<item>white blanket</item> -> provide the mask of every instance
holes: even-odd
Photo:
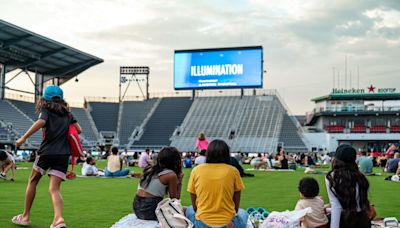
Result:
[[[135,214],[129,214],[121,219],[111,227],[114,228],[130,228],[134,227],[147,228],[160,228],[160,227],[157,221],[150,221],[138,219]]]
[[[149,221],[138,219],[135,214],[129,214],[121,219],[110,228],[131,228],[135,227],[146,228],[160,228],[160,226],[158,222],[156,221]],[[247,222],[247,228],[253,228],[253,226],[249,219]]]

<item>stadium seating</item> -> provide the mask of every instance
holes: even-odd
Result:
[[[154,112],[145,126],[143,134],[138,141],[134,142],[134,146],[140,145],[143,146],[151,146],[155,145],[160,146],[167,146],[171,144],[170,138],[174,132],[177,127],[181,124],[192,104],[192,100],[187,97],[181,97],[179,98],[163,98],[157,108]]]
[[[8,100],[13,104],[20,110],[24,113],[30,118],[34,121],[36,121],[38,117],[38,115],[36,112],[35,107],[35,103],[30,102],[26,102],[17,100]]]
[[[343,133],[344,131],[344,126],[340,125],[330,125],[326,126],[326,129],[328,133]]]
[[[112,131],[116,132],[117,130],[118,116],[119,108],[119,104],[117,103],[95,102],[88,102],[91,111],[91,115],[97,127],[98,131]]]
[[[7,123],[11,123],[13,127],[13,130],[15,130],[17,136],[19,137],[23,135],[31,126],[34,122],[29,118],[28,118],[26,114],[22,113],[19,109],[12,105],[10,101],[8,100],[0,100],[0,118],[3,122]],[[28,143],[30,143],[37,146],[41,143],[41,132],[39,131],[33,135],[28,139]]]
[[[371,126],[370,131],[370,133],[386,133],[386,127],[383,125],[374,125],[376,126]]]
[[[390,133],[400,133],[400,125],[394,125],[390,127]]]
[[[0,126],[0,141],[8,141],[9,139],[9,135],[8,130],[4,127]]]
[[[140,126],[143,122],[146,117],[154,106],[157,100],[158,99],[151,99],[146,101],[125,101],[121,104],[123,105],[120,123],[120,128],[118,134],[120,141],[120,145],[125,145],[129,143],[129,138],[136,127]]]
[[[242,116],[237,121],[240,123],[238,128],[236,129],[237,133],[233,139],[231,144],[233,149],[237,151],[255,151],[259,152],[274,151],[279,139],[278,137],[281,126],[284,111],[283,107],[276,96],[260,96],[254,97],[251,96],[243,98],[248,101],[244,104]]]
[[[283,116],[283,108],[277,97],[273,96],[244,96],[243,98],[236,96],[234,97],[201,97],[195,98],[193,104],[183,122],[180,128],[180,134],[173,136],[172,145],[183,151],[189,151],[194,149],[197,136],[202,130],[206,135],[209,140],[217,138],[225,140],[230,146],[232,151],[263,152],[271,150],[278,142],[278,134]]]
[[[71,108],[72,113],[79,123],[82,128],[82,134],[86,140],[94,142],[97,142],[98,140],[97,134],[90,123],[90,122],[88,114],[86,110],[82,108]]]
[[[279,142],[282,142],[286,152],[305,152],[308,150],[307,149],[299,133],[299,130],[294,122],[295,120],[293,119],[286,113],[283,118],[282,125],[279,138]]]
[[[353,133],[366,133],[366,126],[362,124],[357,124],[352,128],[350,128],[350,132]]]

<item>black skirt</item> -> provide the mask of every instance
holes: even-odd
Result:
[[[153,220],[157,221],[157,217],[156,216],[155,211],[159,202],[160,202],[164,199],[161,197],[144,197],[138,196],[136,195],[133,202],[133,209],[137,217],[138,218],[144,220]]]

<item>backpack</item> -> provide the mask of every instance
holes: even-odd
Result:
[[[176,199],[174,199],[166,198],[159,203],[155,211],[158,220],[160,224],[161,228],[193,228],[193,224],[190,220],[185,217],[182,206],[181,205],[180,200]]]

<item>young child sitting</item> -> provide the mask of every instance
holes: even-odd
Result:
[[[11,154],[7,153],[6,151],[0,150],[0,179],[6,179],[6,174],[11,168],[12,172],[12,178],[9,180],[14,181],[15,177],[15,164]]]
[[[317,181],[313,178],[309,177],[304,177],[299,183],[298,187],[300,194],[301,198],[296,205],[295,210],[300,210],[311,206],[312,212],[306,215],[302,220],[301,227],[305,228],[309,227],[318,228],[322,228],[327,227],[328,219],[324,211],[324,203],[321,197],[318,196],[319,192],[319,186]]]

